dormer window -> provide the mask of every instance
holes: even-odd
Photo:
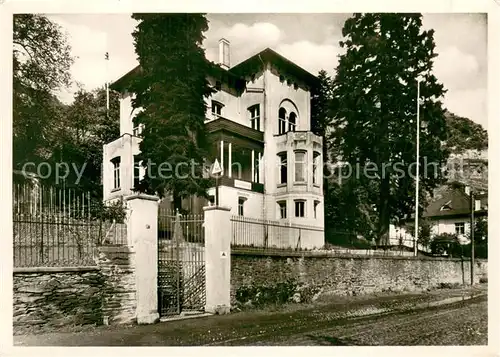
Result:
[[[225,106],[221,103],[213,100],[212,102],[211,109],[212,114],[217,118],[222,116],[222,108]]]
[[[451,204],[451,200],[447,202],[439,209],[442,211],[450,210],[452,209]]]
[[[248,108],[250,119],[250,125],[252,129],[259,130],[260,132],[260,106],[261,105],[257,104]]]

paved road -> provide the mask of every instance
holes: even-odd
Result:
[[[293,312],[265,313],[242,313],[142,326],[95,328],[84,332],[74,333],[56,333],[15,337],[15,345],[125,346],[130,345],[141,346],[208,345],[231,346],[254,345],[294,346],[307,345],[432,345],[487,345],[487,310],[486,295],[461,302],[418,310],[361,317],[339,318],[337,314],[338,308],[331,305]]]

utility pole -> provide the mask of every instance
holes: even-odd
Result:
[[[471,248],[471,266],[470,270],[471,278],[471,285],[474,285],[474,257],[475,253],[474,240],[474,215],[475,205],[474,194],[472,190],[471,189],[470,196],[470,205],[471,209],[470,222],[470,226]]]
[[[420,132],[420,80],[421,79],[417,78],[417,95],[416,102],[417,106],[416,131],[417,129],[416,138],[416,194],[415,192],[416,197],[415,210],[415,223],[414,244],[414,256],[416,257],[418,253],[418,227],[419,205],[419,158],[420,154],[419,152]]]

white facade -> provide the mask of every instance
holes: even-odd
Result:
[[[452,234],[456,234],[461,244],[468,244],[471,240],[467,237],[470,233],[470,217],[457,217],[451,218],[443,217],[438,219],[432,220],[431,233],[432,236],[439,235],[445,233]]]
[[[272,63],[267,63],[258,73],[246,78],[246,89],[240,93],[210,77],[209,82],[220,89],[207,100],[207,123],[225,120],[252,129],[251,134],[258,134],[263,138],[262,142],[246,147],[240,143],[246,138],[236,141],[231,138],[216,139],[217,158],[224,170],[219,192],[220,204],[231,208],[231,214],[236,215],[241,213],[247,217],[290,222],[324,228],[324,219],[322,138],[310,133],[311,107],[311,95],[306,85],[293,83],[282,78]],[[134,155],[138,154],[140,138],[135,134],[132,122],[134,115],[131,102],[131,94],[124,92],[120,102],[120,138],[104,147],[104,201],[131,193],[134,181],[133,176]],[[116,157],[120,157],[120,187],[115,187]],[[244,158],[249,165],[243,165],[244,175],[238,176],[238,157]],[[280,164],[280,159],[286,152],[286,182],[281,182],[284,174]],[[211,188],[207,194],[215,196],[215,189]],[[248,109],[258,105],[258,110],[252,112]],[[324,240],[313,245],[323,246]],[[280,112],[282,117],[280,133]],[[258,126],[255,118],[258,114]],[[282,207],[286,204],[286,210]]]

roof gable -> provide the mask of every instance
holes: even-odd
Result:
[[[241,77],[248,77],[262,70],[265,62],[273,66],[281,73],[292,81],[296,81],[310,88],[316,86],[318,83],[318,78],[309,72],[270,48],[266,48],[229,69],[229,71]]]
[[[453,215],[466,214],[470,214],[470,197],[463,192],[462,190],[458,189],[453,189],[444,193],[441,198],[432,202],[428,205],[423,217],[432,217]]]

